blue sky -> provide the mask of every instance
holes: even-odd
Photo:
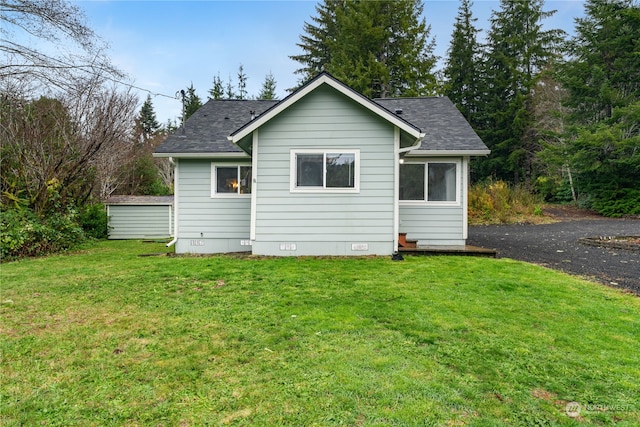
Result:
[[[296,85],[297,77],[294,72],[300,65],[288,57],[301,52],[296,45],[303,30],[304,22],[316,15],[316,1],[304,0],[276,1],[272,0],[252,1],[182,1],[78,0],[74,2],[86,13],[89,26],[110,45],[109,55],[115,65],[127,73],[134,84],[155,94],[152,99],[158,119],[163,123],[180,115],[180,102],[174,98],[176,92],[193,84],[199,96],[205,101],[214,76],[219,73],[225,82],[231,77],[236,85],[238,68],[241,63],[248,78],[247,87],[250,97],[258,93],[266,75],[270,72],[276,77],[278,97],[286,97],[286,90]],[[445,57],[460,2],[453,0],[425,0],[424,14],[427,23],[432,27],[431,35],[436,37],[436,54]],[[560,28],[572,34],[575,17],[583,15],[583,1],[546,1],[545,10],[558,10],[554,17],[544,20],[547,28]],[[477,27],[484,30],[489,28],[488,20],[492,10],[499,7],[498,0],[475,0],[473,10],[474,16],[478,18]],[[141,102],[146,98],[146,92],[139,91]]]

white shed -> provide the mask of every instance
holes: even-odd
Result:
[[[173,236],[173,229],[174,201],[173,196],[112,196],[105,203],[107,210],[109,229],[109,239],[165,239]]]

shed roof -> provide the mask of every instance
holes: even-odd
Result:
[[[105,205],[172,205],[174,201],[174,196],[142,196],[120,195],[115,195],[110,197],[105,201]]]

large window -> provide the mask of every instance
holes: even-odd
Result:
[[[219,196],[249,195],[251,192],[251,187],[252,175],[251,166],[233,165],[212,165],[212,197]]]
[[[455,204],[459,203],[458,194],[458,175],[459,163],[439,161],[440,162],[412,163],[404,163],[400,165],[400,201],[419,201],[437,204]]]
[[[358,191],[358,183],[359,151],[329,151],[293,150],[291,154],[291,191]]]

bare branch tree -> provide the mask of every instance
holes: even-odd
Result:
[[[572,168],[568,160],[567,147],[566,118],[568,114],[568,109],[564,104],[568,91],[555,79],[551,70],[545,70],[541,75],[532,93],[532,115],[537,136],[542,146],[537,155],[538,160],[542,162],[547,176],[558,176],[567,177],[573,201],[577,203],[577,196],[573,178]]]
[[[85,24],[85,16],[77,6],[64,0],[0,0],[0,81],[15,79],[27,80],[31,82],[31,91],[38,90],[43,92],[52,87],[67,90],[76,76],[100,76],[104,79],[117,80],[124,78],[124,74],[111,64],[105,53],[108,46]],[[31,47],[33,40],[37,41],[37,49]]]
[[[94,192],[113,186],[118,162],[122,162],[128,157],[134,113],[137,106],[137,98],[129,92],[120,92],[113,88],[106,88],[96,82],[78,81],[78,91],[69,93],[60,99],[42,97],[34,102],[6,96],[2,97],[2,114],[0,118],[0,139],[3,143],[1,150],[3,160],[0,187],[4,200],[21,201],[40,213],[56,208],[55,204],[66,205],[80,205]],[[52,198],[51,191],[53,185],[56,189],[56,199]]]
[[[172,189],[174,184],[174,167],[170,160],[166,158],[158,158],[153,160],[158,170],[158,174],[162,182],[167,188]]]

